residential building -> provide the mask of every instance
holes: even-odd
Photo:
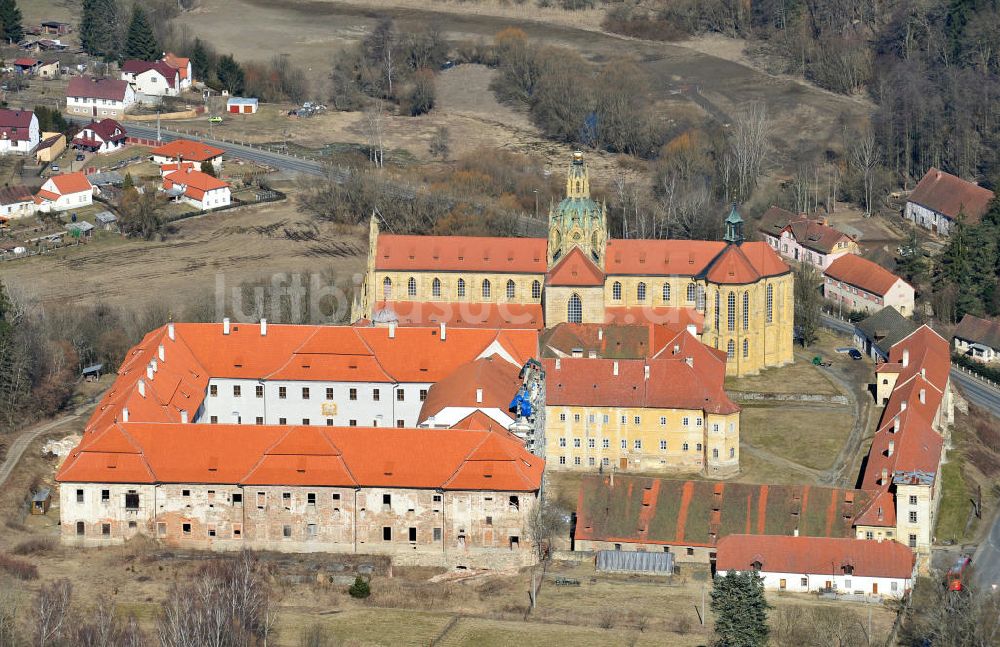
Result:
[[[498,355],[485,356],[463,365],[441,380],[429,387],[418,416],[418,427],[451,428],[467,417],[477,412],[486,417],[481,427],[509,430],[516,421],[516,414],[510,411],[510,403],[523,385],[520,365]]]
[[[765,590],[806,593],[823,591],[888,598],[901,598],[911,589],[914,575],[914,559],[911,551],[897,542],[842,538],[735,534],[720,538],[717,550],[716,575],[721,577],[732,571],[745,572],[752,571],[762,578]]]
[[[977,223],[987,210],[990,202],[994,196],[993,192],[933,167],[925,174],[908,198],[903,214],[905,218],[926,229],[943,236],[948,236],[958,217],[962,215],[967,223]]]
[[[14,185],[0,188],[0,218],[9,219],[27,217],[35,214],[36,210],[36,205],[34,199],[34,195],[30,189],[22,185]]]
[[[193,72],[191,63],[189,58],[176,56],[172,53],[166,53],[161,60],[161,61],[178,71],[179,81],[179,89],[182,91],[191,87],[193,82]]]
[[[152,97],[177,96],[180,92],[180,74],[179,70],[162,61],[151,61],[129,60],[124,62],[121,69],[121,79],[129,83],[138,95],[144,95]]]
[[[113,119],[107,118],[98,121],[94,121],[83,127],[71,142],[75,148],[97,153],[109,153],[119,150],[125,146],[127,138],[127,133],[123,126]]]
[[[163,188],[168,194],[175,195],[181,200],[201,210],[210,210],[229,206],[231,202],[230,186],[226,182],[206,173],[190,169],[170,173],[163,178]]]
[[[847,538],[854,536],[852,520],[868,502],[869,495],[861,490],[795,485],[763,485],[703,480],[674,480],[617,474],[612,470],[605,470],[603,475],[586,475],[582,478],[572,538],[573,551],[619,550],[674,553],[676,561],[710,563],[717,559],[717,543],[725,536],[750,531],[777,539],[786,536],[832,537]]]
[[[235,114],[255,114],[258,110],[258,98],[229,97],[227,101],[227,112]]]
[[[728,374],[745,375],[792,361],[793,292],[791,270],[766,242],[744,242],[743,221],[734,207],[726,220],[725,241],[608,239],[606,208],[590,199],[589,175],[580,153],[575,155],[567,173],[566,198],[549,210],[549,238],[524,238],[382,235],[374,217],[370,224],[368,264],[363,285],[353,309],[353,320],[371,321],[384,310],[402,322],[398,313],[407,310],[406,322],[420,324],[429,316],[495,321],[516,320],[515,325],[537,325],[540,310],[544,328],[563,323],[660,323],[683,328],[696,319],[702,323],[702,342],[726,353]]]
[[[914,288],[901,278],[877,264],[854,254],[843,256],[830,264],[824,273],[823,293],[825,298],[831,301],[845,314],[852,311],[875,312],[886,306],[894,306],[904,317],[913,315],[915,293]]]
[[[846,254],[857,254],[860,250],[854,238],[830,226],[824,217],[811,217],[804,214],[796,214],[776,206],[772,206],[763,214],[759,229],[763,239],[767,243],[784,258],[812,265],[822,272],[835,260]]]
[[[70,115],[120,119],[136,102],[136,95],[134,89],[126,81],[111,79],[97,79],[87,76],[71,77],[67,89],[67,111]]]
[[[888,361],[891,347],[914,332],[919,326],[910,319],[903,316],[895,307],[886,306],[855,324],[854,341],[855,346],[877,363]]]
[[[93,187],[85,175],[81,172],[53,176],[46,180],[36,194],[35,199],[37,210],[44,213],[64,211],[89,205],[93,203]]]
[[[37,117],[32,111],[16,109],[0,109],[0,155],[10,153],[27,154],[33,151],[40,143],[41,135]]]
[[[969,314],[965,314],[955,330],[953,337],[955,351],[970,358],[986,363],[1000,361],[1000,322],[996,319],[985,319]]]
[[[56,160],[66,148],[66,137],[62,133],[54,132],[43,132],[41,135],[41,141],[35,149],[35,155],[36,161],[40,164],[47,164]]]
[[[153,162],[161,165],[165,164],[189,162],[197,164],[199,168],[202,163],[207,162],[211,163],[217,174],[221,173],[224,150],[201,142],[184,139],[178,139],[152,149],[151,154]]]
[[[58,77],[61,72],[61,65],[59,61],[51,61],[49,62],[44,62],[35,70],[34,75],[39,78],[46,79],[53,79]]]

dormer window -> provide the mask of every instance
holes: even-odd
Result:
[[[754,571],[758,571],[762,570],[762,562],[758,560],[754,560],[750,565],[752,570]]]

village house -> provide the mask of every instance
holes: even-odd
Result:
[[[903,214],[905,218],[926,229],[943,236],[948,236],[956,220],[961,214],[967,223],[977,223],[985,213],[994,196],[993,192],[950,174],[932,167],[925,174],[908,198]]]
[[[121,79],[129,83],[135,91],[140,101],[143,96],[150,97],[177,96],[180,91],[180,75],[178,70],[162,61],[152,61],[128,60],[121,67]]]
[[[164,176],[162,188],[167,193],[201,210],[210,210],[229,206],[231,202],[231,193],[229,184],[209,174],[189,169],[174,172]]]
[[[913,315],[915,294],[914,288],[904,280],[876,263],[850,253],[831,263],[824,273],[823,293],[825,298],[837,305],[844,314],[852,311],[875,312],[886,306],[892,306],[905,316]]]
[[[48,62],[44,62],[35,70],[34,75],[39,78],[46,79],[51,79],[56,78],[61,74],[62,68],[59,61],[50,61]]]
[[[35,199],[37,210],[44,213],[64,211],[89,205],[93,203],[93,187],[83,172],[76,172],[67,174],[56,175],[46,180],[36,194]]]
[[[161,60],[163,62],[178,72],[178,88],[182,91],[191,87],[194,80],[193,75],[192,66],[189,58],[176,56],[172,53],[166,53]]]
[[[716,576],[725,576],[729,571],[753,572],[762,577],[765,590],[804,593],[824,591],[889,598],[900,598],[911,589],[914,575],[914,559],[911,551],[897,542],[821,537],[780,537],[767,535],[735,534],[724,537],[718,542],[716,568]]]
[[[914,332],[919,326],[910,319],[903,316],[896,308],[889,306],[885,307],[855,324],[854,341],[855,346],[877,363],[888,361],[891,347]]]
[[[36,210],[36,206],[33,192],[28,188],[22,185],[14,185],[0,188],[0,218],[9,219],[27,217],[35,214]]]
[[[954,331],[953,337],[954,347],[956,352],[970,358],[981,362],[988,363],[1000,361],[1000,321],[993,319],[985,319],[969,314],[965,314]]]
[[[758,229],[766,242],[783,257],[787,259],[812,265],[822,272],[835,260],[846,254],[857,254],[859,249],[855,239],[827,224],[825,218],[796,214],[776,206],[772,206],[763,215]]]
[[[32,111],[16,109],[0,109],[0,155],[11,153],[26,155],[37,147],[41,139],[38,117]]]
[[[199,169],[202,163],[207,162],[211,163],[217,174],[221,172],[224,150],[201,142],[184,139],[178,139],[152,149],[151,153],[152,161],[157,164],[178,164],[184,162],[191,162],[197,164]]]
[[[97,153],[109,153],[119,150],[125,146],[127,138],[127,134],[123,126],[113,119],[107,118],[98,121],[94,121],[83,127],[71,142],[75,148]]]
[[[67,89],[67,112],[72,115],[96,118],[104,118],[121,119],[125,114],[136,102],[135,90],[126,81],[111,79],[97,79],[87,76],[71,77]]]

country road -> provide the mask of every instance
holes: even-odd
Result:
[[[22,431],[18,437],[11,443],[4,461],[0,466],[0,487],[2,487],[10,476],[20,459],[32,442],[40,436],[60,426],[77,419],[81,416],[81,411],[73,413]]]

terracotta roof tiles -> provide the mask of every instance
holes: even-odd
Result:
[[[872,294],[885,296],[897,281],[902,281],[901,278],[877,264],[854,254],[845,254],[832,262],[824,272],[825,276],[851,285]]]
[[[547,267],[546,238],[520,238],[398,235],[383,234],[378,237],[377,248],[374,261],[377,270],[406,271],[432,270],[442,272],[457,271],[476,272],[545,274]]]
[[[925,174],[908,198],[908,201],[942,214],[953,220],[963,213],[969,223],[978,222],[987,210],[994,196],[993,192],[945,172],[932,167]]]
[[[722,538],[717,545],[717,571],[749,571],[755,562],[759,562],[761,572],[828,575],[832,572],[843,573],[846,566],[854,576],[909,579],[913,576],[914,556],[908,547],[895,541],[880,541],[848,538],[799,537],[736,534]]]

